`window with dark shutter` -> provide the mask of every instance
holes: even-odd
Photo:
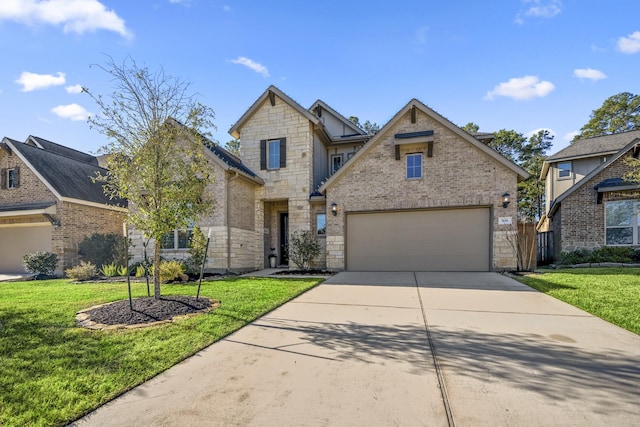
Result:
[[[7,187],[7,170],[6,168],[2,168],[0,171],[0,189],[6,189]]]
[[[286,138],[281,138],[280,141],[280,168],[285,168],[286,166]]]
[[[14,169],[14,188],[18,188],[20,185],[20,168],[21,167],[17,166]]]
[[[260,169],[263,170],[267,169],[267,165],[266,144],[266,140],[261,140],[260,143]]]

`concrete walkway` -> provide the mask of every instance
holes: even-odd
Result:
[[[345,273],[335,275],[319,286],[90,414],[74,425],[116,426],[143,425],[173,426],[206,425],[279,426],[290,425],[333,426],[356,425],[441,426],[514,425],[523,426],[554,425],[639,425],[640,417],[640,337],[494,273]]]

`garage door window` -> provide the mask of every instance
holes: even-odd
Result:
[[[413,179],[422,178],[422,154],[418,153],[419,154],[408,154],[406,158],[406,175],[407,179]]]

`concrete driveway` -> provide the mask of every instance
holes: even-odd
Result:
[[[495,273],[344,273],[332,277],[326,282],[99,409],[74,424],[80,426],[277,425],[350,426],[533,425],[638,425],[640,421],[640,337]]]

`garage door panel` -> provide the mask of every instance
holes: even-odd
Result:
[[[26,254],[41,251],[51,251],[51,225],[37,226],[6,228],[0,228],[0,242],[3,242],[0,246],[0,272],[5,273],[24,273],[25,271],[22,262],[23,256]]]
[[[347,215],[347,269],[354,271],[489,271],[490,237],[490,210],[486,208],[392,212]]]

